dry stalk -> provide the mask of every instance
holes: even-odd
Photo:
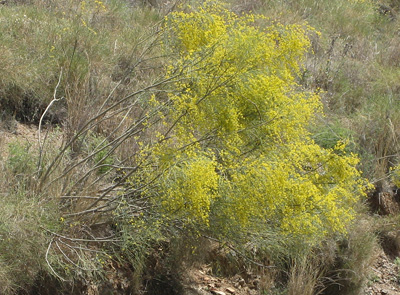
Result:
[[[63,69],[61,68],[59,77],[58,82],[54,90],[53,97],[53,99],[48,106],[47,106],[40,119],[38,129],[38,135],[39,153],[39,157],[37,167],[37,169],[40,175],[40,168],[42,163],[43,147],[45,143],[45,138],[42,144],[41,135],[41,131],[43,119],[50,108],[54,103],[63,99],[64,97],[59,98],[55,97],[57,96],[57,91],[61,81],[63,72]]]

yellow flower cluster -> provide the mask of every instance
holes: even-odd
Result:
[[[105,5],[102,1],[96,0],[89,0],[85,1],[85,0],[80,2],[80,16],[81,24],[92,33],[97,36],[97,31],[93,29],[90,23],[91,23],[95,15],[107,12],[107,9]]]
[[[166,183],[164,194],[162,197],[162,206],[170,213],[177,217],[187,219],[193,219],[193,221],[199,221],[208,224],[209,213],[212,200],[215,198],[218,185],[218,176],[215,170],[215,162],[212,160],[200,155],[193,155],[184,164],[175,166],[169,170],[168,183]]]
[[[93,12],[94,10],[103,12],[107,11],[107,9],[103,2],[98,0],[90,0],[86,1],[81,1],[80,4],[80,8],[82,12],[89,11],[89,12]]]

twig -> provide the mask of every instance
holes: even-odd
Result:
[[[52,244],[53,243],[53,239],[52,239],[49,244],[46,252],[45,258],[46,262],[48,265],[50,269],[56,277],[60,279],[61,281],[66,282],[67,280],[63,278],[58,274],[57,273],[53,268],[50,263],[48,259],[48,255]]]
[[[100,198],[101,197],[89,196],[83,196],[77,195],[79,196],[72,196],[67,195],[63,196],[60,196],[60,199],[94,199],[96,200]],[[109,200],[111,199],[105,198],[102,199],[105,200]]]
[[[51,234],[60,238],[61,238],[72,241],[79,242],[118,242],[122,240],[115,239],[111,239],[112,236],[103,238],[93,239],[89,239],[73,238],[67,237],[56,233],[49,230],[45,228],[41,227],[44,230]]]
[[[60,73],[59,77],[58,82],[54,90],[53,97],[53,99],[47,107],[43,113],[40,119],[38,129],[38,134],[39,152],[38,168],[37,166],[38,171],[40,171],[40,165],[41,167],[43,149],[44,141],[42,145],[41,134],[41,132],[42,122],[44,118],[44,117],[50,108],[53,104],[54,103],[64,98],[65,97],[57,98],[56,97],[58,88],[60,84],[62,76],[63,71],[62,67]]]

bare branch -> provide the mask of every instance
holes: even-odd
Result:
[[[39,172],[40,170],[41,163],[42,161],[43,147],[45,143],[45,139],[43,143],[42,142],[41,137],[41,133],[42,123],[45,116],[48,111],[53,104],[54,103],[64,98],[65,97],[57,98],[56,97],[58,88],[60,84],[62,77],[63,69],[61,68],[59,77],[58,82],[54,90],[53,97],[53,99],[47,107],[43,113],[40,119],[38,129],[38,136],[39,152],[39,156],[37,168]]]
[[[46,252],[45,259],[47,264],[54,275],[62,281],[64,282],[69,281],[65,279],[58,274],[53,268],[50,263],[48,259],[49,252],[50,250],[54,239],[52,239],[49,244]]]

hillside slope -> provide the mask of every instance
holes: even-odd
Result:
[[[245,294],[400,294],[399,193],[400,79],[400,1],[346,0],[211,1],[45,0],[4,0],[0,5],[0,294]]]

